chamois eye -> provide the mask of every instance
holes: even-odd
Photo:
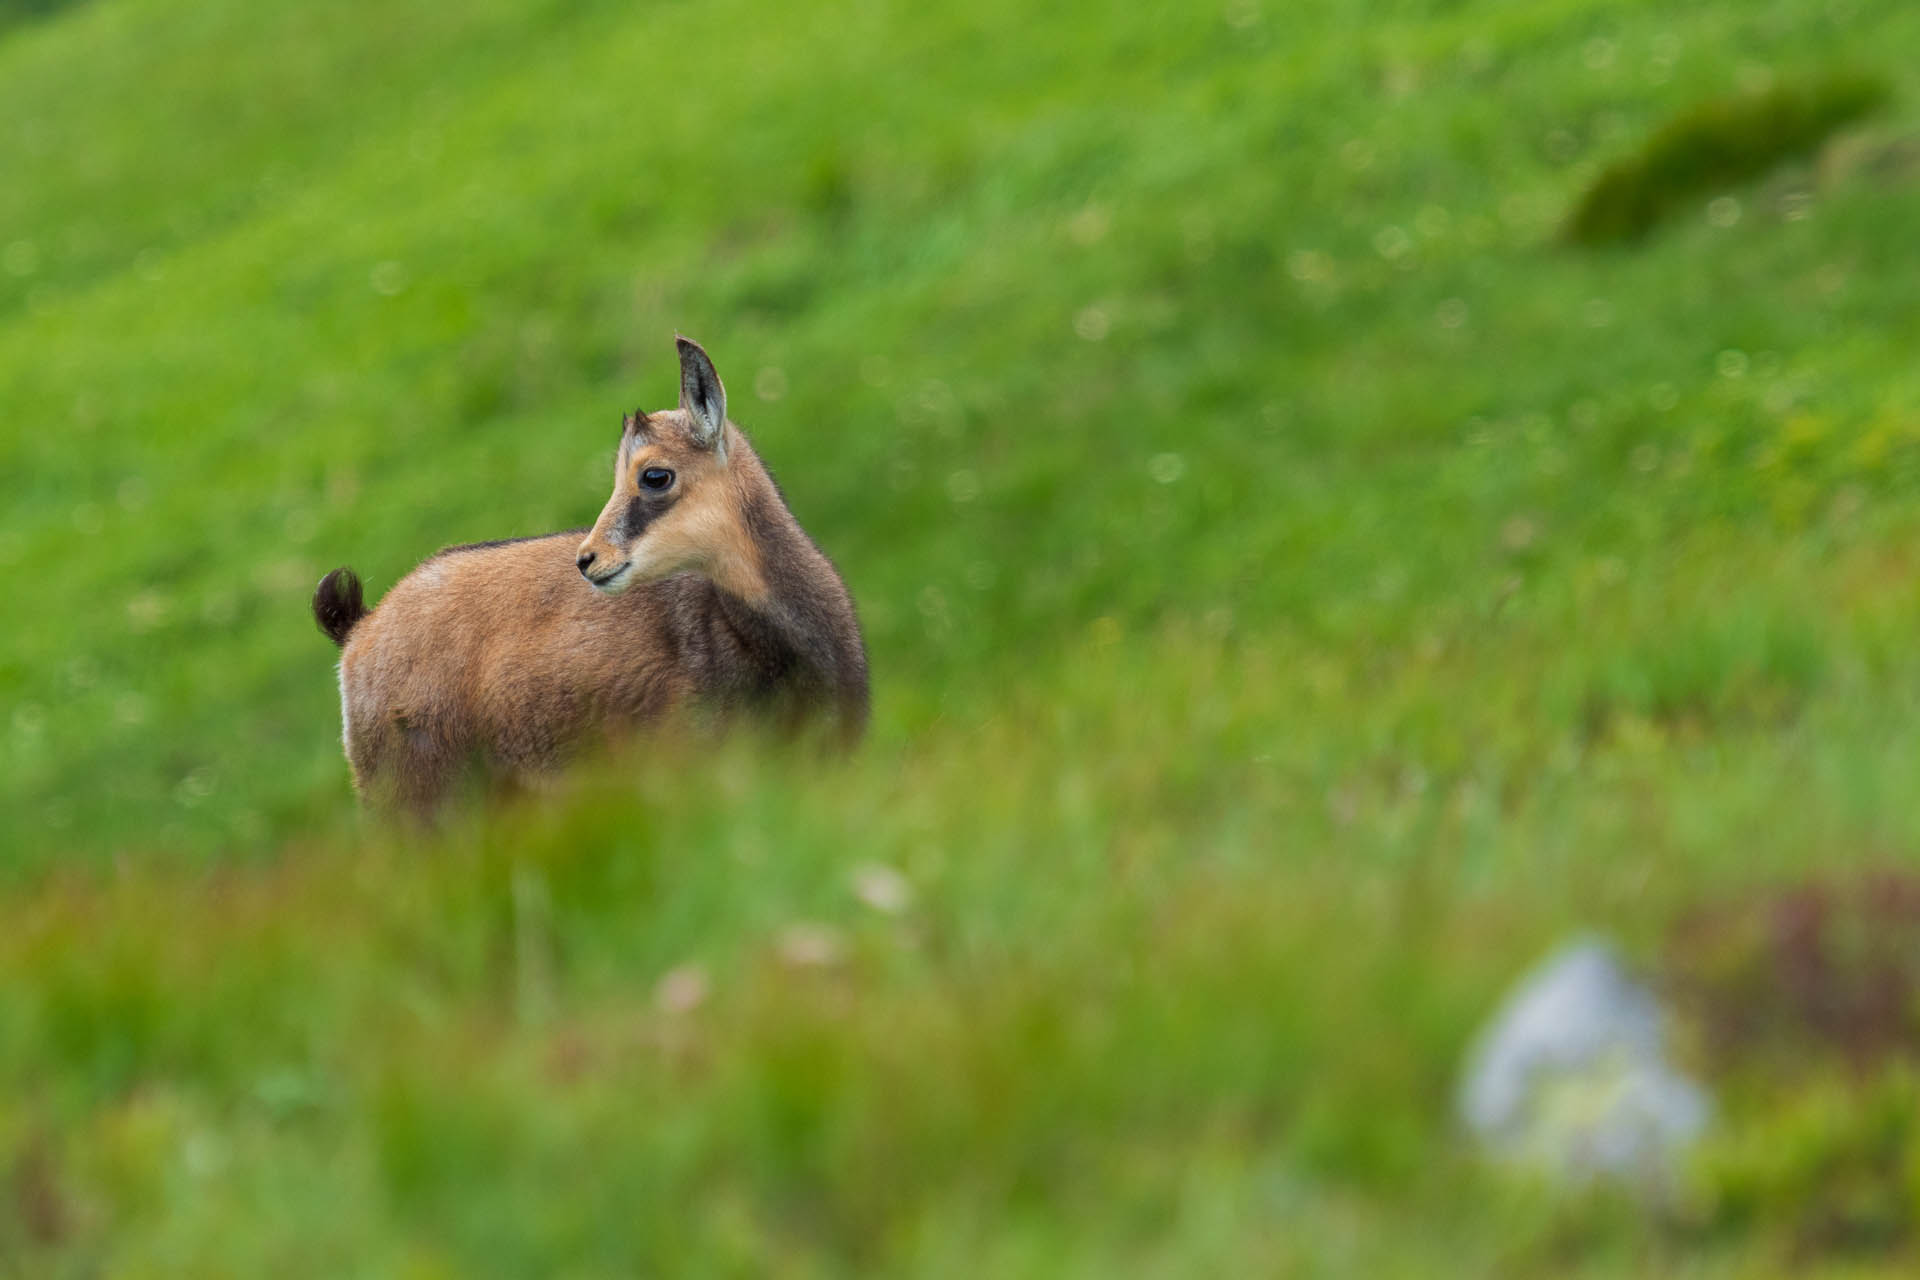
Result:
[[[672,484],[675,474],[669,469],[658,467],[648,467],[641,472],[640,479],[643,486],[653,490],[664,490]]]

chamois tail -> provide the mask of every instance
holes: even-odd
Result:
[[[344,646],[354,626],[369,612],[364,603],[361,582],[351,568],[341,567],[327,574],[318,585],[312,599],[312,609],[319,628],[338,645]]]

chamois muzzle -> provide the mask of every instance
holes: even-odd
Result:
[[[597,592],[610,595],[617,594],[629,584],[634,566],[632,557],[621,557],[615,547],[607,545],[598,550],[591,546],[592,538],[580,546],[576,556],[576,566],[589,585]]]

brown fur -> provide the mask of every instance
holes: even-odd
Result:
[[[430,810],[471,767],[490,785],[530,780],[561,765],[574,750],[659,721],[682,708],[762,709],[788,725],[822,712],[850,745],[864,728],[868,695],[865,651],[851,600],[839,576],[794,519],[776,485],[738,428],[724,420],[724,395],[703,351],[682,340],[683,379],[709,377],[712,403],[628,418],[616,462],[614,491],[592,531],[445,550],[400,581],[369,615],[352,618],[327,582],[316,595],[315,614],[330,631],[346,622],[340,670],[346,751],[360,794],[375,804]],[[671,469],[675,481],[665,494],[646,490],[638,479],[649,466]]]

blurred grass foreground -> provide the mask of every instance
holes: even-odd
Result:
[[[472,3],[95,0],[0,9],[0,599],[0,1274],[21,1276],[1030,1275],[1907,1275],[1920,1263],[1915,897],[1920,505],[1918,7],[1900,0],[1111,6]],[[332,652],[304,608],[321,572],[352,562],[377,594],[439,545],[582,525],[602,503],[621,410],[672,402],[672,332],[707,343],[743,423],[860,602],[875,670],[875,728],[853,760],[818,763],[754,740],[640,743],[518,808],[460,813],[435,833],[390,832],[355,813],[339,748]],[[1678,1048],[1716,1100],[1707,1136],[1660,1197],[1559,1190],[1475,1158],[1451,1113],[1462,1053],[1516,976],[1571,933],[1607,934],[1675,1011]],[[1632,234],[1577,246],[1581,201],[1632,174]]]

